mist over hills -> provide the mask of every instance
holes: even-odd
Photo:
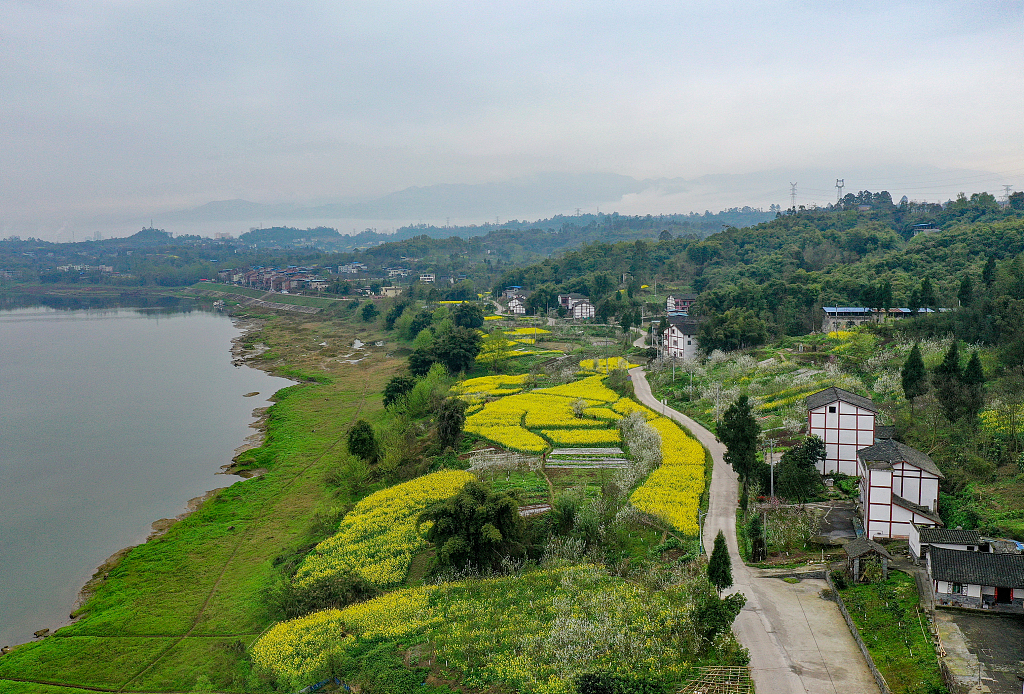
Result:
[[[711,174],[692,179],[676,178],[639,179],[612,173],[542,173],[496,182],[472,184],[443,184],[410,187],[372,199],[321,204],[259,203],[242,199],[215,201],[193,208],[152,215],[155,220],[168,225],[216,222],[238,222],[248,225],[313,221],[324,224],[336,219],[342,233],[346,233],[346,220],[373,220],[401,225],[412,223],[484,223],[497,218],[501,220],[535,218],[601,210],[635,215],[699,212],[746,206],[768,208],[773,203],[787,209],[792,202],[809,207],[826,205],[835,200],[837,179],[843,179],[845,192],[888,190],[897,201],[901,196],[933,202],[954,199],[959,192],[1000,192],[1002,176],[990,172],[902,166],[823,169],[782,169],[740,174]],[[793,182],[797,183],[795,201],[791,196]]]

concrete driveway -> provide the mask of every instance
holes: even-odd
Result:
[[[748,601],[734,624],[733,630],[741,644],[750,651],[752,679],[758,692],[777,694],[825,693],[830,694],[876,694],[879,690],[836,605],[818,596],[825,583],[819,579],[803,579],[791,585],[778,578],[762,576],[760,571],[746,567],[739,554],[735,530],[735,513],[737,506],[737,477],[724,460],[725,447],[705,428],[685,415],[662,405],[653,396],[641,366],[630,371],[637,400],[681,423],[711,452],[714,462],[709,509],[703,530],[704,546],[710,549],[719,530],[723,531],[729,548],[734,580],[733,591],[743,593]]]

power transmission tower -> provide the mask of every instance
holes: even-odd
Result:
[[[837,204],[841,202],[842,198],[842,192],[844,185],[844,179],[836,179],[837,197]]]
[[[790,183],[791,189],[791,208],[795,210],[795,199],[796,195],[797,183],[792,182]]]
[[[1009,201],[1009,197],[1013,187],[1012,185],[1003,185],[1005,193],[1005,199],[1008,204]]]

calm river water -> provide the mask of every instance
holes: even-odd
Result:
[[[78,591],[101,562],[123,547],[144,541],[154,520],[181,514],[189,499],[236,481],[236,477],[216,474],[251,433],[252,409],[265,406],[270,395],[290,382],[247,367],[232,366],[229,341],[241,332],[225,315],[197,311],[173,313],[127,309],[71,311],[27,308],[0,311],[0,646],[30,641],[35,630],[65,625]]]

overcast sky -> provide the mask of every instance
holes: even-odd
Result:
[[[95,215],[152,214],[236,197],[259,202],[324,202],[376,196],[410,186],[499,181],[536,172],[609,172],[641,178],[684,177],[804,167],[933,166],[994,172],[1024,190],[1024,0],[981,2],[641,2],[494,2],[392,1],[296,2],[0,0],[0,231],[38,223],[44,238]]]

